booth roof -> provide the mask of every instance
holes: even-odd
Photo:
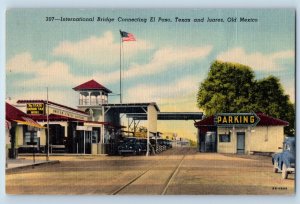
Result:
[[[6,120],[10,122],[14,121],[20,124],[26,125],[38,128],[45,128],[39,124],[28,115],[16,108],[8,103],[6,103]]]
[[[22,120],[22,117],[29,117],[28,115],[16,108],[8,103],[6,103],[6,120],[12,121],[15,120]]]
[[[120,125],[122,126],[119,125],[116,125],[110,122],[106,122],[92,121],[82,121],[86,124],[101,124],[105,126],[109,126],[117,129],[122,129],[127,127],[125,126]]]
[[[50,114],[49,117],[49,121],[63,121],[84,122],[83,120],[71,118],[70,117],[53,114]],[[37,121],[47,121],[47,116],[45,115],[30,115],[30,117]]]
[[[261,126],[288,126],[289,124],[288,122],[283,120],[272,117],[267,115],[263,113],[256,113],[256,114],[260,119],[259,123],[256,125]],[[195,127],[208,126],[215,126],[214,117],[215,116],[210,116],[198,122],[194,123]]]
[[[93,79],[91,80],[86,82],[73,88],[73,90],[77,91],[84,90],[103,90],[108,93],[112,93],[112,91],[108,89],[94,80]]]

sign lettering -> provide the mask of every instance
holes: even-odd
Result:
[[[87,117],[79,115],[79,114],[72,113],[72,112],[59,109],[58,109],[51,107],[50,114],[52,113],[58,115],[65,116],[76,119],[83,120],[87,120]]]
[[[260,120],[260,118],[254,113],[220,113],[215,116],[215,122],[218,127],[231,127],[229,126],[244,127],[251,126],[253,127],[257,125]]]
[[[35,115],[39,114],[41,115],[45,113],[44,104],[42,103],[28,103],[27,105],[27,109],[26,113],[28,114]]]

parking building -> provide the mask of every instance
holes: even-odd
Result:
[[[255,113],[259,119],[259,121],[255,127],[249,126],[236,126],[228,124],[226,127],[218,126],[216,120],[216,116],[211,116],[204,119],[194,124],[198,131],[198,143],[200,152],[215,152],[222,153],[245,154],[261,153],[266,154],[272,153],[280,151],[278,148],[281,147],[284,140],[284,127],[289,125],[289,123],[285,121],[269,116],[263,113]]]

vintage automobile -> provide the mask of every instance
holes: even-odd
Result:
[[[118,154],[120,155],[127,154],[131,154],[135,155],[143,153],[142,152],[142,147],[140,143],[137,138],[131,137],[127,137],[129,138],[126,138],[119,144],[118,149]]]
[[[138,143],[141,147],[141,153],[145,154],[147,151],[147,139],[138,139],[137,141],[137,145]]]
[[[288,178],[288,174],[296,172],[295,171],[295,138],[293,137],[286,137],[284,142],[283,145],[283,151],[279,153],[274,154],[272,157],[273,171],[276,173],[281,171],[283,180]]]
[[[168,149],[171,148],[172,148],[172,141],[168,140],[166,140],[166,144]]]
[[[129,154],[136,155],[142,155],[146,154],[147,150],[147,139],[141,138],[131,137],[127,137],[129,138],[124,138],[118,145],[118,154],[121,155]],[[152,154],[154,153],[154,147],[150,142],[149,144],[149,153]]]

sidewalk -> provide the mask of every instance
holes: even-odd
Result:
[[[57,160],[48,161],[44,160],[35,160],[35,162],[34,163],[32,159],[25,159],[19,158],[21,159],[9,159],[7,160],[6,173],[11,172],[13,170],[19,169],[28,168],[41,165],[46,165],[59,163],[59,161]]]

